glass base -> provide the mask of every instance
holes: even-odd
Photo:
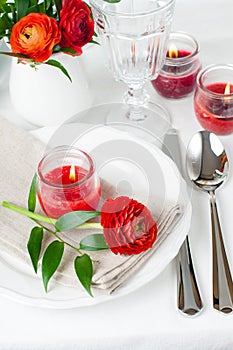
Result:
[[[135,136],[142,140],[152,143],[161,148],[164,136],[171,124],[169,112],[161,106],[149,101],[146,107],[140,107],[140,114],[144,118],[133,120],[129,114],[133,112],[125,103],[111,103],[94,106],[78,113],[68,120],[62,125],[60,125],[51,139],[50,139],[48,147],[52,147],[63,144],[68,145],[74,144],[77,140],[94,129],[100,127],[106,127],[106,134],[111,130],[119,131],[125,135],[125,133]]]
[[[150,101],[144,108],[144,106],[139,109],[129,108],[125,103],[107,103],[109,104],[98,105],[79,113],[70,119],[69,119],[68,123],[72,123],[76,121],[97,124],[107,125],[112,127],[129,133],[153,143],[161,143],[166,132],[169,128],[171,123],[170,115],[165,108]]]

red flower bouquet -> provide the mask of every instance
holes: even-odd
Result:
[[[94,35],[94,23],[89,6],[82,0],[49,0],[44,1],[34,0],[18,0],[12,2],[8,0],[2,0],[0,4],[0,39],[4,37],[8,38],[12,51],[7,55],[18,57],[20,61],[29,61],[34,68],[36,64],[44,63],[58,67],[70,78],[67,71],[56,60],[48,60],[52,54],[59,51],[73,55],[81,55],[83,46],[90,42],[96,43],[92,39]]]

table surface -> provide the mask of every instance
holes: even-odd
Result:
[[[175,261],[172,261],[158,277],[142,288],[128,295],[115,300],[94,306],[65,310],[55,310],[30,307],[2,297],[0,299],[0,349],[77,349],[81,350],[98,349],[104,350],[109,349],[143,349],[233,349],[233,315],[221,314],[212,308],[211,245],[211,232],[209,206],[207,195],[201,192],[193,191],[191,200],[193,208],[190,236],[191,249],[204,305],[203,311],[197,316],[193,318],[184,317],[177,309],[176,300],[176,272]],[[182,30],[195,36],[201,47],[201,58],[203,66],[214,63],[231,63],[233,59],[232,31],[233,15],[233,0],[177,0],[173,26],[173,31]],[[158,96],[148,83],[147,89],[153,100],[157,100],[169,109],[174,127],[178,129],[185,148],[193,133],[201,129],[195,118],[193,108],[193,96],[177,101],[168,101]],[[233,271],[233,242],[231,216],[232,214],[233,176],[231,171],[229,179],[222,189],[217,192],[217,197],[222,227],[230,265]],[[119,101],[125,88],[123,84],[114,82],[111,74],[106,71],[100,60],[96,60],[98,65],[93,76],[93,83],[96,88],[95,98],[93,104],[110,101]],[[6,81],[2,83],[2,87],[0,91],[0,114],[19,125],[28,128],[27,123],[23,122],[14,110],[10,102]],[[220,137],[229,156],[230,164],[233,164],[233,136]],[[96,48],[96,55],[102,56],[101,48]],[[87,64],[92,60],[87,53]]]

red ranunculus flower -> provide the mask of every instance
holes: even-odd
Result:
[[[64,0],[60,14],[60,28],[62,36],[60,43],[60,47],[67,47],[72,48],[79,55],[83,53],[81,47],[91,41],[94,34],[94,22],[91,17],[91,12],[88,6],[81,0]]]
[[[138,254],[150,248],[151,248],[157,237],[157,225],[147,207],[133,199],[126,196],[121,196],[114,200],[112,199],[107,200],[103,205],[101,209],[101,224],[103,227],[103,231],[105,239],[109,247],[114,254],[125,254],[127,255]]]
[[[32,59],[36,62],[44,62],[51,56],[52,52],[54,46],[59,43],[61,36],[57,23],[55,19],[46,15],[42,13],[31,13],[26,16],[22,18],[13,26],[11,35],[10,40],[11,47],[13,52],[22,54]]]

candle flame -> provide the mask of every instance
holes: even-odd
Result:
[[[227,83],[225,89],[224,94],[230,94],[230,83]]]
[[[229,95],[231,92],[231,87],[230,83],[227,83],[225,87],[224,94],[225,95]],[[228,96],[224,97],[224,101],[226,102],[230,102],[230,97],[226,97]]]
[[[75,166],[73,165],[71,165],[70,170],[69,176],[69,180],[72,182],[75,182],[76,181]]]
[[[168,54],[169,58],[178,58],[178,51],[176,45],[173,43],[172,43],[169,48]]]

